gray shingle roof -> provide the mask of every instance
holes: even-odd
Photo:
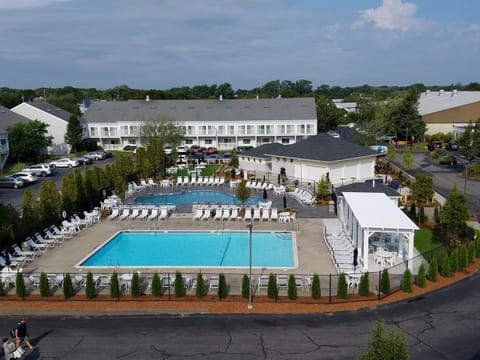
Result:
[[[356,183],[350,184],[335,188],[335,192],[337,196],[342,196],[344,192],[353,192],[374,193],[383,193],[390,197],[401,197],[398,191],[382,183],[376,183],[374,187],[372,183],[366,182],[361,183]]]
[[[4,129],[5,130],[10,126],[19,123],[27,122],[31,121],[27,118],[11,111],[7,108],[0,105],[0,129]]]
[[[250,149],[239,154],[241,156],[247,156],[259,158],[266,158],[271,157],[265,154],[275,151],[284,147],[285,146],[279,143],[270,143],[268,144],[264,144],[254,148]]]
[[[316,108],[314,98],[283,98],[281,99],[251,99],[219,100],[133,100],[117,102],[113,101],[94,101],[83,116],[82,122],[93,123],[125,121],[130,122],[135,121],[142,122],[146,120],[163,116],[174,118],[177,122],[196,121],[230,121],[253,120],[301,120],[316,119]]]
[[[286,145],[274,150],[270,150],[266,155],[279,156],[287,158],[306,159],[325,162],[330,162],[362,157],[373,157],[378,155],[378,152],[344,140],[340,138],[334,138],[324,133],[319,134],[308,138],[299,142],[290,145]]]
[[[28,104],[41,110],[52,114],[55,116],[68,122],[71,116],[71,113],[62,109],[55,105],[50,104],[46,102],[39,102],[31,101],[33,102],[28,102]]]

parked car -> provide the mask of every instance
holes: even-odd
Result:
[[[73,157],[72,160],[77,161],[78,161],[79,165],[86,165],[94,163],[92,162],[94,161],[90,158],[83,156],[76,156],[78,157]]]
[[[439,141],[431,141],[427,144],[427,148],[429,151],[433,151],[437,149],[442,149],[442,143]]]
[[[28,172],[36,176],[40,176],[43,177],[53,175],[56,171],[56,169],[53,165],[45,163],[41,163],[39,164],[35,164],[23,169],[22,172]]]
[[[35,175],[29,172],[23,171],[19,171],[21,172],[17,172],[11,175],[11,177],[17,178],[23,181],[24,183],[24,185],[31,184],[32,184],[38,181],[38,177]]]
[[[201,147],[197,145],[192,145],[190,148],[190,152],[193,154],[195,154],[201,152]]]
[[[393,134],[388,134],[380,137],[378,139],[389,143],[398,141],[397,140],[397,136]]]
[[[331,136],[335,138],[340,138],[340,135],[334,130],[329,130],[328,132],[327,130],[327,135]]]
[[[188,154],[190,150],[188,147],[189,146],[177,146],[176,149],[177,153],[180,154]]]
[[[220,160],[221,160],[222,163],[229,163],[231,161],[232,155],[230,152],[225,152]]]
[[[167,155],[171,155],[173,151],[172,146],[168,144],[164,145],[164,153]]]
[[[206,159],[207,163],[212,164],[216,164],[218,161],[218,155],[216,154],[211,154],[206,157]]]
[[[187,155],[185,154],[179,154],[176,161],[177,165],[183,164],[186,165],[187,163]]]
[[[78,161],[73,160],[70,158],[62,158],[51,162],[51,164],[52,164],[59,168],[69,168],[78,167],[79,165]]]
[[[85,154],[83,156],[91,159],[96,161],[105,159],[112,156],[112,154],[103,150],[95,150],[97,151],[92,151]]]
[[[24,182],[20,179],[12,177],[5,177],[7,178],[0,179],[0,187],[3,188],[13,188],[15,189],[20,188],[24,186]]]
[[[217,151],[216,147],[208,147],[206,153],[207,155],[216,154],[217,152]]]
[[[445,145],[445,149],[451,151],[458,151],[459,149],[459,144],[454,142],[450,142]]]
[[[203,152],[198,152],[193,154],[192,153],[192,158],[193,160],[204,161],[204,156]]]

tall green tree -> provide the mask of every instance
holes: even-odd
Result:
[[[18,161],[23,161],[28,162],[37,160],[38,156],[43,152],[45,152],[47,147],[52,145],[52,141],[53,137],[48,135],[48,131],[47,129],[49,125],[36,120],[24,123],[19,123],[9,126],[7,130],[9,138],[10,155],[13,160]]]
[[[420,206],[422,204],[427,204],[433,199],[434,191],[433,178],[423,173],[416,174],[415,182],[411,185],[412,195],[413,199],[417,202],[417,206]]]
[[[28,188],[24,190],[23,200],[22,217],[21,219],[22,223],[22,227],[26,235],[30,235],[37,231],[39,226],[41,224],[41,220],[39,216],[38,205],[36,198],[36,194],[32,188]]]
[[[385,335],[384,320],[380,319],[377,323],[372,332],[372,334],[366,350],[360,355],[359,360],[406,360],[409,358],[408,349],[408,344],[404,330],[398,332],[393,328],[390,329],[387,335]]]
[[[250,188],[247,187],[246,184],[245,180],[242,180],[238,185],[236,189],[236,197],[242,204],[243,207],[248,199],[249,199],[250,195]]]
[[[82,138],[83,130],[80,122],[77,115],[71,115],[67,124],[67,128],[64,137],[65,142],[71,146],[71,152],[76,152],[81,150]]]
[[[145,160],[148,160],[152,169],[152,173],[158,175],[165,175],[167,166],[167,158],[165,154],[164,147],[164,142],[159,139],[150,139],[146,149],[146,157],[143,161],[143,167],[145,167]]]
[[[165,144],[169,144],[173,147],[180,145],[184,138],[184,131],[180,124],[177,124],[175,119],[170,117],[162,116],[163,117],[154,118],[145,120],[140,127],[139,131],[140,137],[142,144],[149,146],[148,145],[151,139],[157,139],[161,140]]]
[[[328,200],[330,197],[330,190],[331,186],[329,181],[326,176],[322,176],[320,180],[317,182],[316,197],[319,200]]]
[[[450,249],[452,249],[459,246],[465,239],[462,238],[462,230],[466,221],[469,219],[470,215],[468,204],[465,195],[456,190],[456,185],[447,196],[445,204],[439,215],[440,219],[440,223],[434,233],[439,236],[441,241],[445,242]]]
[[[325,132],[329,130],[335,129],[340,122],[344,114],[340,109],[338,109],[332,101],[326,97],[321,96],[316,100],[317,120],[317,127],[319,132]]]
[[[403,153],[402,161],[402,165],[404,169],[408,171],[412,169],[413,163],[414,163],[412,155],[412,152],[410,148],[406,148]]]
[[[392,129],[394,129],[396,134],[400,136],[404,136],[407,141],[414,139],[422,138],[425,133],[426,126],[418,111],[418,104],[419,94],[416,88],[412,87],[407,92],[394,108],[391,113],[389,122]]]
[[[62,187],[61,189],[62,193],[63,209],[69,212],[74,211],[77,201],[77,188],[75,183],[75,179],[73,173],[70,173],[62,177]]]

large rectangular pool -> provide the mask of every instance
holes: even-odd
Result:
[[[201,267],[223,267],[240,268],[249,266],[249,231],[120,231],[76,266],[81,267]],[[252,266],[256,268],[296,268],[296,248],[294,234],[290,232],[260,232],[254,231],[252,235]]]

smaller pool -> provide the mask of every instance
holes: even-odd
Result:
[[[214,190],[198,190],[194,191],[185,191],[173,193],[141,196],[135,199],[135,203],[141,204],[158,205],[172,204],[175,205],[182,205],[196,203],[219,203],[226,204],[241,205],[241,203],[234,195]],[[246,202],[247,205],[257,205],[259,201],[263,201],[260,197],[252,196]]]

